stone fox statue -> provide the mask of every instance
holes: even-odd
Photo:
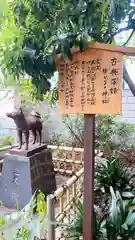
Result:
[[[29,139],[29,131],[31,130],[33,134],[34,138],[33,144],[35,144],[37,137],[37,131],[39,134],[39,140],[41,145],[42,137],[42,123],[40,114],[38,112],[34,112],[34,111],[29,114],[25,115],[24,114],[21,108],[18,111],[5,114],[8,115],[6,116],[13,119],[17,127],[18,134],[19,140],[19,149],[21,149],[22,145],[22,133],[24,133],[26,145],[26,150],[28,149]]]

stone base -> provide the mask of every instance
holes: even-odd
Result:
[[[0,181],[0,199],[6,207],[22,209],[29,201],[31,198],[33,193],[39,188],[45,195],[45,196],[51,193],[56,190],[56,183],[51,151],[47,149],[46,145],[42,145],[27,151],[15,149],[10,150],[10,152],[5,155],[3,165],[2,171],[2,175]]]
[[[29,144],[29,149],[27,150],[25,150],[25,145],[22,146],[22,149],[16,148],[11,149],[9,150],[9,154],[14,155],[20,156],[24,156],[29,157],[37,153],[38,153],[47,148],[47,145],[45,144],[40,144],[42,145],[36,144]]]

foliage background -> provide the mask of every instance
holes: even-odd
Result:
[[[135,8],[131,5],[129,0],[117,1],[119,0],[74,0],[70,1],[62,0],[52,0],[48,1],[42,0],[11,0],[2,1],[1,4],[1,14],[0,23],[1,27],[0,46],[0,56],[1,70],[5,77],[9,76],[9,82],[21,83],[19,79],[26,79],[30,80],[30,88],[36,98],[42,100],[47,91],[49,91],[51,86],[51,78],[56,70],[54,59],[57,53],[67,57],[72,58],[71,49],[73,47],[79,47],[81,51],[88,46],[88,43],[99,42],[111,43],[116,35],[122,32],[131,30],[132,36],[135,28],[135,19],[134,21]],[[124,21],[126,16],[128,20],[124,28],[120,28],[120,24],[123,19]],[[57,86],[54,90],[53,97],[57,99],[58,95]]]

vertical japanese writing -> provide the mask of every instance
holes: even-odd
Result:
[[[19,177],[20,173],[18,168],[14,168],[16,169],[13,169],[13,174],[12,183],[16,183],[14,184],[19,185]]]
[[[107,68],[103,68],[104,83],[102,95],[102,103],[105,104],[109,103],[109,93],[107,87],[108,89],[108,78],[107,73],[108,75],[108,69]]]
[[[80,82],[81,88],[81,100],[80,98],[81,103],[82,111],[84,110],[85,100],[86,102],[85,97],[85,61],[82,61],[82,70],[81,83]]]
[[[69,86],[69,105],[70,107],[74,107],[75,105],[75,86],[74,77],[78,72],[79,68],[78,64],[79,66],[79,62],[77,61],[73,62],[72,62],[70,67],[68,76]]]
[[[117,64],[120,62],[116,59],[118,58],[113,57],[112,59],[111,57],[111,65],[112,67],[110,72],[111,76],[111,86],[110,91],[111,95],[113,94],[117,94],[118,92],[118,88],[117,86],[119,82],[119,69],[117,69]]]
[[[74,61],[72,65],[73,70],[75,75],[78,74],[79,70],[79,63],[81,62],[77,61]]]
[[[79,69],[79,61],[67,62],[64,61],[64,62],[59,65],[59,74],[60,78],[59,85],[59,90],[60,94],[64,94],[64,104],[67,110],[70,106],[71,108],[75,106],[75,83],[74,78],[77,73],[78,73]]]
[[[101,69],[101,59],[97,58],[99,59],[92,60],[87,62],[87,67],[88,65],[87,72],[87,104],[91,105],[95,105],[96,103],[96,96],[95,92],[96,92],[95,86],[96,76],[97,71],[100,71]]]
[[[96,104],[95,91],[95,87],[96,73],[92,74],[87,73],[87,104],[94,105]]]
[[[71,64],[71,66],[70,70],[68,74],[69,88],[69,105],[70,107],[74,107],[74,89],[73,74],[73,64]]]
[[[63,93],[65,88],[65,63],[62,63],[59,68],[60,81],[59,84],[59,91]]]
[[[66,63],[66,67],[65,71],[66,75],[65,80],[65,105],[68,110],[69,104],[69,80],[70,68],[69,63]]]
[[[97,70],[101,71],[101,67],[102,61],[101,63],[101,58],[97,58],[96,60],[97,66],[96,65]]]

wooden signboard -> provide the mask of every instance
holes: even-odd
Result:
[[[122,109],[122,79],[123,70],[122,60],[123,54],[115,52],[93,49],[90,48],[82,53],[78,52],[73,55],[73,61],[68,60],[60,61],[58,65],[59,77],[59,98],[60,106],[62,113],[67,114],[78,114],[82,113],[87,114],[117,114],[121,113]]]
[[[95,44],[88,46],[90,47],[81,54],[78,49],[73,49],[73,60],[71,61],[67,59],[61,60],[59,57],[57,62],[59,74],[59,102],[61,110],[64,114],[84,114],[84,199],[83,222],[83,240],[93,240],[93,208],[94,196],[94,157],[95,129],[95,114],[117,114],[121,113],[122,107],[122,83],[123,55],[135,55],[135,48],[114,46],[105,44]]]

